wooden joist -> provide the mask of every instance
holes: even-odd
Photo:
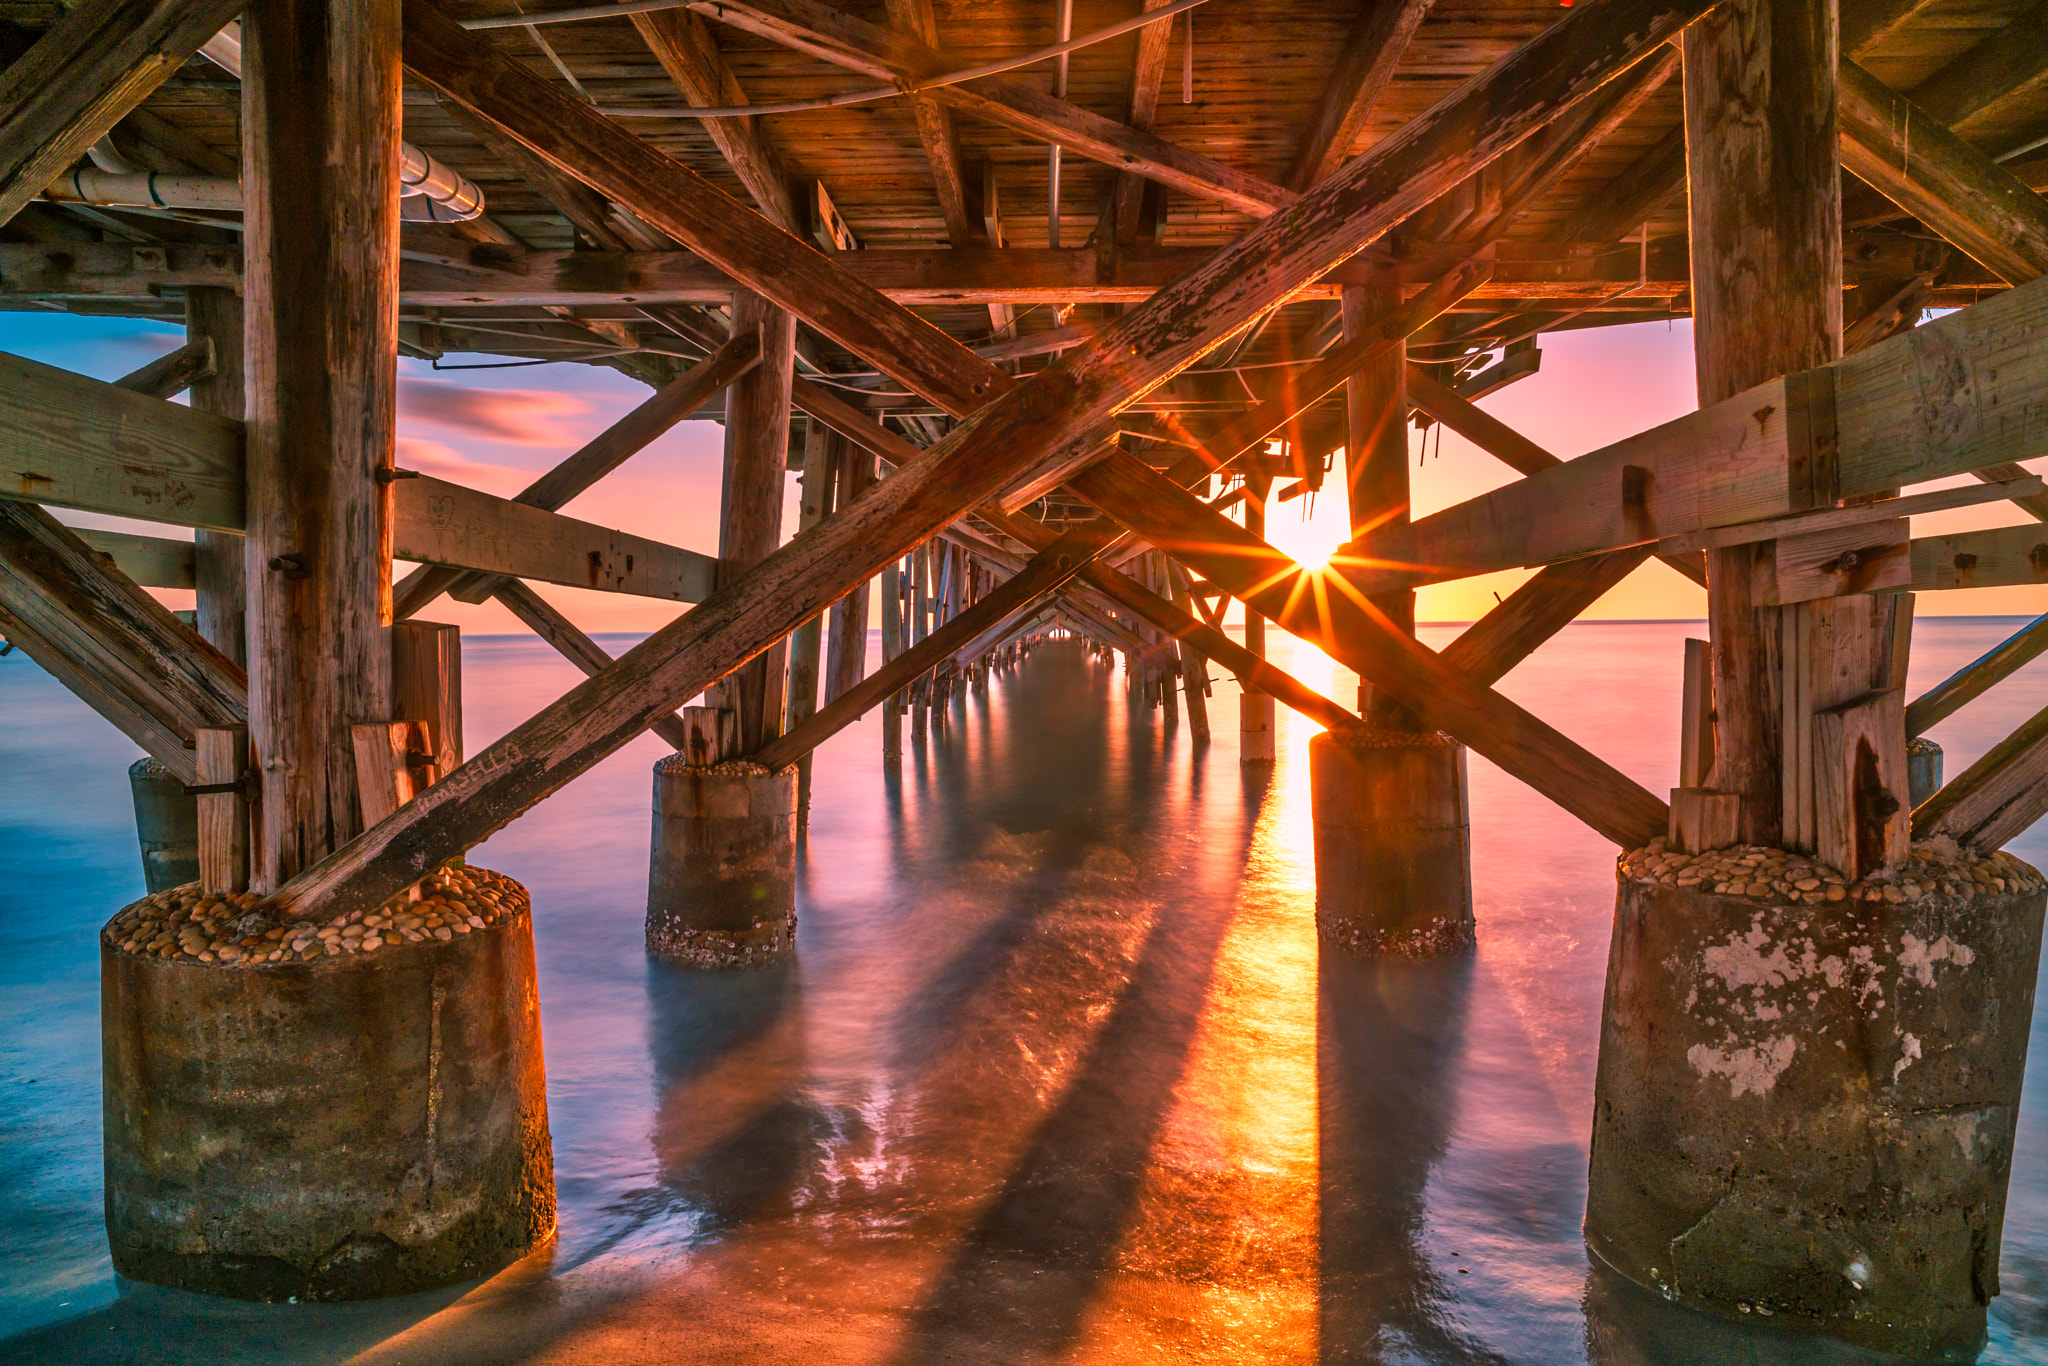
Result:
[[[245,520],[241,424],[226,418],[153,398],[14,355],[0,354],[0,498],[56,505],[217,530],[241,531]]]
[[[559,306],[612,309],[680,304],[720,307],[738,285],[731,275],[692,251],[655,248],[517,252],[494,244],[468,244],[460,260],[401,257],[399,295],[402,305],[448,309]],[[976,245],[967,249],[873,248],[841,256],[836,264],[895,302],[908,305],[1143,302],[1215,253],[1210,248],[1166,245],[1125,248],[1112,259],[1089,249]],[[241,250],[211,244],[44,243],[0,242],[0,300],[20,302],[151,301],[158,291],[239,285]],[[1635,244],[1582,239],[1553,241],[1503,240],[1487,250],[1493,274],[1460,307],[1470,311],[1495,301],[1585,304],[1638,281],[1643,264]],[[1844,269],[1853,281],[1906,279],[1929,269],[1928,243],[1876,233],[1849,235]],[[1646,282],[1635,294],[1657,305],[1687,289],[1687,244],[1682,236],[1652,242]],[[1295,294],[1296,300],[1330,300],[1393,258],[1376,248],[1359,253]],[[1399,262],[1412,280],[1436,279],[1473,254],[1470,244],[1417,242]],[[1967,261],[1945,273],[1947,289],[1997,288],[1997,277]],[[593,217],[579,212],[577,229],[618,220]]]
[[[1971,146],[1904,96],[1893,92],[1852,61],[1844,60],[1840,67],[1839,110],[1843,139],[1842,165],[2009,283],[2020,284],[2048,273],[2048,203],[1984,153]]]
[[[600,526],[422,475],[397,481],[394,487],[393,555],[416,562],[680,602],[697,602],[708,596],[716,580],[717,558]]]
[[[926,88],[931,98],[958,111],[1249,214],[1264,216],[1286,205],[1294,196],[1283,188],[1057,98],[1014,76],[996,75],[958,84]],[[802,50],[873,78],[914,88],[920,80],[957,70],[956,61],[909,34],[873,24],[815,0],[700,0],[690,7],[782,45]]]
[[[1984,851],[1995,850],[2025,831],[2048,811],[2048,709],[2042,710],[1962,773],[1951,780],[1912,812],[1912,835],[1916,840],[1945,835]]]
[[[88,0],[64,12],[27,53],[0,72],[0,224],[8,221],[129,113],[242,9],[241,0]]]
[[[1909,704],[1905,710],[1905,731],[1909,738],[1921,736],[1959,709],[2048,650],[2048,617],[2043,615]]]
[[[1298,192],[1320,181],[1349,155],[1377,99],[1390,80],[1415,31],[1434,0],[1391,0],[1362,6],[1317,105],[1309,130],[1304,136],[1285,180],[1287,187]]]
[[[1911,586],[1914,591],[2048,584],[2048,528],[2037,523],[1913,539],[1911,546]]]
[[[1424,724],[1451,734],[1625,848],[1638,847],[1668,828],[1668,807],[1623,774],[1497,693],[1457,673],[1350,592],[1335,575],[1307,571],[1242,528],[1213,512],[1185,491],[1127,456],[1112,456],[1076,476],[1073,489],[1107,514],[1227,589],[1258,613],[1328,653],[1413,710]]]
[[[196,588],[196,548],[194,542],[96,529],[73,528],[73,533],[96,553],[110,557],[115,568],[139,587],[192,590]]]
[[[215,374],[215,348],[211,338],[201,337],[113,381],[114,386],[157,399],[170,399],[201,380]]]
[[[2036,282],[1934,322],[1817,371],[1780,379],[1438,513],[1359,541],[1332,559],[1360,591],[1376,592],[1405,583],[1441,581],[1511,567],[1545,564],[1690,532],[1760,521],[2031,455],[2048,448],[2048,354],[2036,340],[2048,322],[2048,286]],[[1831,416],[1837,440],[1814,459],[1813,424]]]
[[[242,725],[247,718],[247,686],[244,674],[71,531],[39,508],[19,503],[0,503],[0,632],[185,783],[198,782],[197,734],[200,729]]]

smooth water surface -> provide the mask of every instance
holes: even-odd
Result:
[[[873,716],[821,749],[801,866],[799,954],[785,969],[710,975],[651,964],[641,948],[654,739],[643,737],[472,854],[533,891],[561,1223],[557,1246],[487,1283],[370,1305],[255,1307],[114,1282],[100,1224],[96,926],[141,890],[124,770],[136,751],[17,652],[0,668],[0,1335],[0,1359],[59,1361],[806,1361],[899,1363],[1080,1361],[1759,1362],[1866,1360],[1751,1323],[1692,1316],[1590,1275],[1580,1237],[1600,1001],[1613,899],[1612,848],[1543,799],[1472,759],[1478,956],[1450,964],[1317,961],[1304,723],[1282,711],[1280,763],[1261,775],[1237,762],[1235,685],[1216,683],[1213,744],[1129,701],[1121,674],[1063,643],[970,695],[888,775]],[[1675,781],[1680,643],[1699,623],[1574,625],[1506,680],[1504,690],[1656,791]],[[2038,1016],[1987,1362],[2048,1360],[2048,1057]],[[466,642],[467,736],[479,747],[576,681],[574,669],[528,638]],[[2041,706],[2048,671],[2033,667],[1935,731],[1954,774]],[[2017,619],[1922,619],[1914,646],[1916,693],[2013,631]],[[1311,648],[1276,646],[1275,659],[1344,701],[1357,683]],[[2014,846],[2037,865],[2048,856],[2047,824]]]

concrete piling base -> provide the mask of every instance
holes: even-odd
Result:
[[[742,966],[772,960],[793,950],[795,926],[795,768],[772,774],[744,762],[693,768],[678,754],[657,762],[654,773],[653,833],[646,928],[648,952],[671,962],[708,967]]]
[[[1654,846],[1623,858],[1597,1074],[1586,1240],[1601,1262],[1670,1299],[1707,1311],[1758,1315],[1874,1349],[1923,1358],[1970,1359],[1984,1338],[1988,1299],[1997,1292],[2000,1238],[2047,896],[2039,874],[2002,854],[1985,859],[1924,847],[1893,877],[1856,884],[1774,850],[1732,850],[1690,861]]]
[[[1360,953],[1414,955],[1463,952],[1474,946],[1469,823],[1466,807],[1464,747],[1442,735],[1372,729],[1353,736],[1324,731],[1310,739],[1318,936],[1323,943]]]
[[[183,781],[154,759],[145,757],[128,769],[146,890],[150,893],[164,892],[199,879],[197,798],[185,792]]]
[[[307,921],[272,941],[234,905],[191,894],[165,910],[166,929],[136,928],[143,902],[112,921],[101,937],[106,1219],[114,1269],[133,1280],[255,1301],[356,1300],[409,1293],[491,1274],[553,1236],[555,1200],[530,915],[517,884],[485,874],[493,893],[491,922],[462,916],[463,934],[424,927],[417,904],[383,938],[370,940],[360,919],[343,953],[340,927]],[[217,911],[227,924],[208,949],[191,937]]]

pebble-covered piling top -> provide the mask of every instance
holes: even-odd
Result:
[[[1850,883],[1841,872],[1809,856],[1771,847],[1738,845],[1693,856],[1671,849],[1661,836],[1643,848],[1627,852],[1619,860],[1619,877],[1625,881],[1673,886],[1717,894],[1745,896],[1781,904],[1838,902],[1846,900],[1908,902],[1934,894],[1967,901],[1981,894],[2000,894],[2032,890],[2044,885],[2043,874],[2005,851],[1982,854],[1943,838],[1913,844],[1909,859],[1897,870]]]
[[[118,913],[102,931],[103,943],[120,952],[167,961],[240,967],[261,966],[371,953],[432,938],[444,941],[476,932],[529,909],[528,892],[512,879],[479,867],[443,868],[420,884],[421,901],[411,902],[403,892],[370,912],[359,911],[326,919],[300,918],[278,925],[256,908],[261,898],[251,893],[201,894],[196,883],[149,896]]]
[[[712,776],[764,777],[771,776],[769,769],[763,765],[744,759],[731,759],[708,765],[692,764],[686,754],[672,753],[657,761],[654,771],[665,774],[681,772]]]

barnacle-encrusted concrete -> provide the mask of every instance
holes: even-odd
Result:
[[[1895,874],[1859,883],[1782,851],[1739,849],[1691,860],[1654,846],[1622,858],[1598,1070],[1586,1234],[1592,1252],[1626,1276],[1696,1308],[1761,1315],[1877,1349],[1916,1356],[1968,1358],[1984,1337],[1988,1299],[1996,1293],[2002,1221],[2047,896],[2040,874],[2008,855],[1976,856],[1928,844]]]
[[[555,1199],[531,924],[523,888],[488,874],[493,887],[517,891],[497,919],[460,936],[394,936],[377,951],[197,959],[174,948],[146,953],[111,928],[101,938],[106,1216],[114,1268],[127,1277],[199,1292],[259,1300],[352,1300],[408,1293],[494,1273],[553,1234]]]
[[[794,947],[795,888],[796,768],[774,773],[745,761],[695,767],[673,754],[655,764],[652,839],[646,930],[648,952],[668,961],[702,967],[746,966],[771,961]]]
[[[1341,733],[1326,731],[1311,738],[1310,750],[1318,938],[1326,945],[1368,955],[1425,955],[1469,950],[1474,940],[1464,747],[1444,735],[1363,727]]]

